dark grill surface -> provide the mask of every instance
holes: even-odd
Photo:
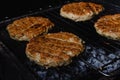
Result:
[[[88,21],[82,22],[76,22],[63,18],[59,15],[59,11],[61,6],[47,10],[40,12],[42,11],[40,11],[22,16],[4,21],[3,20],[0,24],[0,40],[7,46],[10,51],[14,53],[15,56],[19,59],[21,63],[31,71],[38,79],[43,80],[77,80],[84,77],[85,80],[85,78],[86,74],[89,79],[89,76],[94,74],[95,71],[95,73],[99,72],[106,76],[112,76],[119,73],[120,65],[120,41],[116,41],[114,40],[108,39],[97,34],[93,26],[97,19],[99,19],[101,16],[109,14],[120,13],[120,7],[106,2],[102,2],[102,0],[89,0],[90,1],[101,4],[105,7],[105,10],[103,12],[96,16],[94,16],[94,18]],[[85,41],[85,46],[86,46],[85,50],[82,54],[77,57],[73,58],[73,62],[70,65],[56,68],[45,69],[44,67],[39,66],[33,62],[30,62],[28,58],[26,57],[25,52],[26,42],[21,42],[13,40],[9,37],[9,35],[6,30],[6,26],[14,20],[25,16],[41,16],[46,17],[53,21],[55,23],[55,27],[48,33],[54,32],[65,31],[70,32],[75,34],[81,38]],[[82,0],[84,1],[88,1],[86,0]]]

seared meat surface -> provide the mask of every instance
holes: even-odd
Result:
[[[7,29],[11,38],[16,40],[23,41],[28,41],[34,37],[35,37],[41,34],[48,32],[48,30],[54,26],[54,25],[48,18],[38,17],[26,17],[13,21],[13,23],[12,23],[7,26]]]
[[[39,65],[47,67],[45,68],[51,67],[55,67],[64,65],[68,65],[72,60],[72,57],[77,56],[82,52],[83,52],[84,48],[83,42],[80,38],[75,35],[71,33],[65,32],[60,32],[58,33],[50,33],[43,36],[37,36],[37,37],[32,39],[27,45],[26,52],[27,57],[32,61],[36,62]]]
[[[75,2],[71,3],[63,5],[61,9],[60,10],[60,15],[64,17],[72,20],[78,22],[79,21],[83,21],[90,20],[94,15],[98,15],[102,10],[103,12],[103,8],[104,9],[102,5],[89,2]]]

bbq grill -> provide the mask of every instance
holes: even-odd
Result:
[[[21,73],[20,74],[24,75],[29,74],[25,77],[29,76],[32,77],[30,80],[34,79],[37,80],[75,80],[84,79],[86,80],[95,78],[93,79],[97,80],[99,76],[100,77],[112,77],[120,74],[120,41],[119,41],[108,39],[99,35],[95,30],[93,26],[94,26],[94,24],[100,17],[104,15],[111,14],[120,13],[120,6],[100,0],[78,0],[81,1],[88,1],[96,3],[98,3],[104,6],[105,10],[98,15],[94,16],[92,19],[84,22],[75,22],[71,20],[67,19],[64,18],[59,15],[60,12],[59,11],[62,5],[42,11],[37,10],[39,11],[32,12],[29,14],[13,18],[8,19],[0,22],[0,55],[9,56],[11,56],[11,62],[15,62],[13,63],[17,65],[16,66]],[[54,68],[45,69],[44,67],[40,66],[39,66],[33,62],[29,61],[30,60],[26,57],[25,52],[26,44],[29,42],[22,42],[16,41],[10,38],[8,33],[6,29],[6,26],[15,20],[26,16],[41,16],[49,18],[51,21],[55,23],[55,27],[48,32],[51,33],[57,32],[61,31],[64,31],[73,33],[81,38],[85,41],[85,49],[83,53],[82,53],[77,57],[73,58],[73,62],[70,64],[69,65],[60,67]],[[95,75],[98,74],[96,77],[92,75]],[[21,68],[24,71],[20,71]],[[2,76],[1,79],[3,79]]]

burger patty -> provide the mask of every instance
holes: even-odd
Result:
[[[38,35],[48,32],[48,30],[54,26],[54,25],[48,18],[38,17],[26,17],[13,21],[13,23],[9,24],[7,27],[8,32],[11,38],[16,40],[23,41],[28,41],[34,37],[36,37]]]
[[[91,19],[93,16],[99,14],[102,10],[103,12],[103,8],[104,9],[102,5],[97,4],[89,2],[75,2],[67,4],[66,4],[63,6],[62,7],[60,10],[60,15],[64,17],[65,18],[67,18],[77,22],[80,21],[85,21]]]
[[[99,19],[98,20],[95,24],[94,26],[97,32],[98,33],[103,36],[108,37],[106,38],[110,38],[114,40],[120,40],[120,14],[116,14],[112,15],[106,15],[102,17]]]
[[[68,65],[72,60],[72,57],[77,56],[82,52],[83,52],[84,48],[83,42],[80,38],[75,35],[71,33],[65,32],[60,32],[56,33],[50,33],[43,36],[38,36],[30,40],[30,41],[27,45],[26,50],[26,54],[28,58],[32,61],[33,61],[39,65],[44,66],[47,68],[51,67],[55,67],[64,65]]]

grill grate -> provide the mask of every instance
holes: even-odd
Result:
[[[50,12],[47,12],[43,15],[47,15],[49,18],[49,16],[57,18],[59,21],[63,21],[65,25],[65,22],[69,28],[75,28],[73,29],[77,30],[72,32],[78,35],[84,39],[84,40],[89,43],[86,43],[86,50],[84,53],[85,58],[83,59],[87,58],[86,61],[86,63],[89,63],[93,68],[93,66],[99,70],[100,70],[100,72],[107,76],[111,75],[111,72],[115,70],[120,67],[120,63],[119,60],[120,58],[119,53],[120,55],[119,50],[120,50],[119,47],[120,42],[118,41],[110,40],[103,37],[102,37],[95,32],[95,29],[93,29],[94,22],[99,18],[94,17],[92,20],[84,22],[78,22],[76,23],[70,20],[66,19],[60,17],[59,12],[60,11],[54,11],[54,10]],[[103,13],[100,14],[103,14],[98,17],[100,17],[101,16],[110,13],[108,14],[119,13],[114,11],[119,11],[119,8],[117,8],[117,10],[112,9],[116,6],[108,7],[109,5],[104,4],[106,9]],[[93,51],[86,52],[88,48],[88,47],[93,49],[91,50]],[[88,46],[87,45],[89,45],[89,44],[93,46]],[[89,55],[89,57],[85,57],[87,56]],[[112,65],[113,64],[115,65]]]
[[[103,2],[100,0],[90,0],[93,2],[99,3],[103,5],[105,8],[105,10],[103,12],[96,16],[94,16],[94,18],[88,21],[82,22],[76,22],[63,18],[59,15],[59,11],[61,6],[60,7],[52,8],[48,10],[42,12],[38,12],[40,11],[30,14],[29,14],[15,18],[4,21],[1,22],[0,31],[0,39],[14,54],[25,66],[29,67],[29,70],[33,72],[33,74],[37,75],[40,79],[45,80],[52,80],[56,79],[65,80],[69,79],[69,80],[73,79],[77,79],[82,76],[84,76],[90,72],[88,66],[89,66],[93,69],[101,73],[106,76],[110,76],[114,75],[120,72],[118,72],[120,68],[120,41],[111,40],[101,36],[97,34],[93,26],[97,19],[104,15],[109,14],[120,13],[120,7],[115,5],[104,2]],[[20,42],[10,39],[10,38],[6,30],[5,31],[6,26],[14,20],[25,16],[42,16],[47,17],[55,23],[55,27],[48,33],[55,32],[64,31],[71,32],[82,38],[86,43],[85,42],[86,47],[84,52],[79,56],[77,58],[73,59],[73,62],[69,65],[65,67],[55,68],[53,69],[51,68],[47,70],[46,69],[35,64],[27,59],[25,53],[25,47],[27,42]],[[82,1],[86,1],[88,0],[84,0]],[[83,0],[79,0],[81,1]],[[79,77],[76,77],[77,76]]]

